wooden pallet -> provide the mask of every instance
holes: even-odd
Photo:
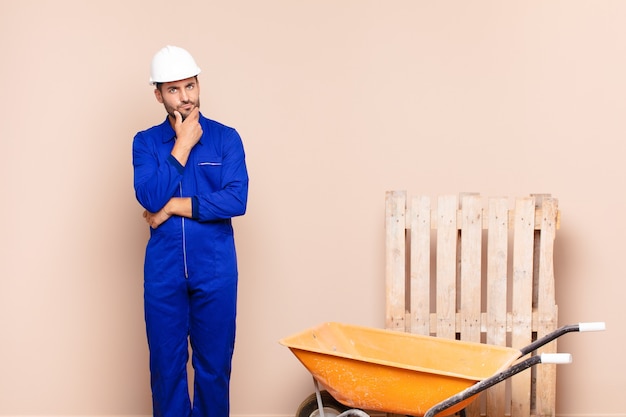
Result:
[[[557,308],[555,300],[553,258],[553,243],[560,221],[557,200],[546,194],[517,198],[511,201],[507,198],[483,198],[478,194],[444,195],[433,201],[427,196],[415,196],[408,201],[406,191],[389,191],[386,195],[386,328],[394,330],[521,348],[557,328]],[[555,416],[556,365],[541,365],[524,372],[488,390],[466,410],[468,417],[483,415],[491,417]],[[556,342],[543,347],[542,352],[556,352]]]

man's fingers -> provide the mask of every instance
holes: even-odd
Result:
[[[176,120],[175,119],[175,124],[178,125],[182,123],[182,116],[180,112],[176,111],[174,111],[174,115]]]

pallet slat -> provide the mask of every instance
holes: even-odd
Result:
[[[436,287],[436,303],[437,321],[436,332],[439,337],[454,339],[456,335],[456,303],[457,239],[457,220],[456,216],[457,204],[457,196],[441,196],[438,200],[438,217],[436,267],[437,274]]]
[[[534,242],[535,204],[533,198],[517,198],[515,208],[515,219],[513,257],[512,306],[513,327],[511,336],[512,346],[524,347],[532,342],[532,313]],[[530,416],[531,403],[529,400],[531,392],[531,372],[523,372],[511,380],[512,397],[511,412],[512,417]]]
[[[415,334],[430,335],[430,271],[431,265],[430,258],[431,254],[430,247],[431,243],[430,228],[430,198],[424,196],[413,198],[411,208],[411,222],[413,226],[411,229],[411,253],[410,260],[412,267],[410,273],[411,286],[410,293],[411,319],[410,332]]]
[[[404,300],[405,292],[405,284],[404,279],[406,267],[405,262],[405,220],[406,192],[394,192],[387,192],[386,205],[386,291],[388,301],[386,304],[386,328],[393,330],[404,330],[405,322],[405,304]]]
[[[480,325],[481,303],[475,301],[481,299],[481,264],[482,242],[482,212],[481,207],[482,201],[480,197],[475,195],[465,195],[462,201],[462,210],[461,257],[460,290],[461,294],[460,310],[462,323],[461,328],[462,340],[476,342],[480,342],[481,338]]]
[[[509,239],[508,230],[508,200],[501,198],[489,198],[487,246],[487,285],[486,294],[487,298],[486,309],[486,342],[493,345],[505,346],[507,334],[507,299],[508,243]],[[505,403],[506,393],[506,385],[498,384],[486,392],[486,408],[495,416],[502,416],[508,411]]]
[[[537,337],[542,337],[555,330],[559,326],[556,320],[557,314],[557,308],[554,302],[555,296],[554,270],[553,263],[553,246],[556,229],[556,225],[553,219],[556,217],[556,199],[543,199],[541,206],[542,210],[541,231],[539,246],[539,265],[537,278],[539,290],[537,294],[537,314],[538,318]],[[543,365],[537,369],[537,387],[536,400],[537,415],[542,416],[551,415],[554,406],[553,401],[556,395],[556,365]],[[540,349],[539,353],[557,353],[557,340]]]
[[[458,285],[460,289],[460,314],[461,318],[460,337],[462,341],[481,342],[480,322],[481,314],[481,264],[482,242],[482,199],[477,194],[463,195],[461,202],[462,220],[460,242],[460,281]],[[475,415],[480,414],[480,401],[476,401],[467,406],[466,414]]]

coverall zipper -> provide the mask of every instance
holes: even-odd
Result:
[[[187,260],[186,245],[185,224],[185,218],[181,216],[182,238],[183,261],[184,265],[184,273],[185,279],[188,279],[188,269]],[[179,196],[182,197],[182,183],[179,183]]]

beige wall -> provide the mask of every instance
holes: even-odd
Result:
[[[160,122],[165,116],[147,83],[149,60],[155,51],[167,43],[188,47],[201,66],[203,113],[238,128],[245,142],[251,179],[248,214],[236,220],[240,265],[240,313],[232,388],[233,416],[290,416],[313,387],[309,376],[277,339],[329,319],[381,328],[384,312],[384,192],[395,188],[432,195],[475,190],[487,196],[549,192],[558,197],[563,218],[556,244],[557,293],[561,323],[606,320],[609,331],[599,334],[569,335],[558,346],[574,355],[575,363],[559,370],[557,411],[560,416],[626,416],[622,398],[626,384],[624,304],[624,260],[626,65],[626,2],[601,0],[537,1],[459,1],[267,0],[209,1],[103,0],[0,0],[0,115],[2,213],[0,227],[0,415],[146,415],[150,413],[146,349],[142,313],[142,255],[148,233],[132,190],[131,141],[135,131]]]

